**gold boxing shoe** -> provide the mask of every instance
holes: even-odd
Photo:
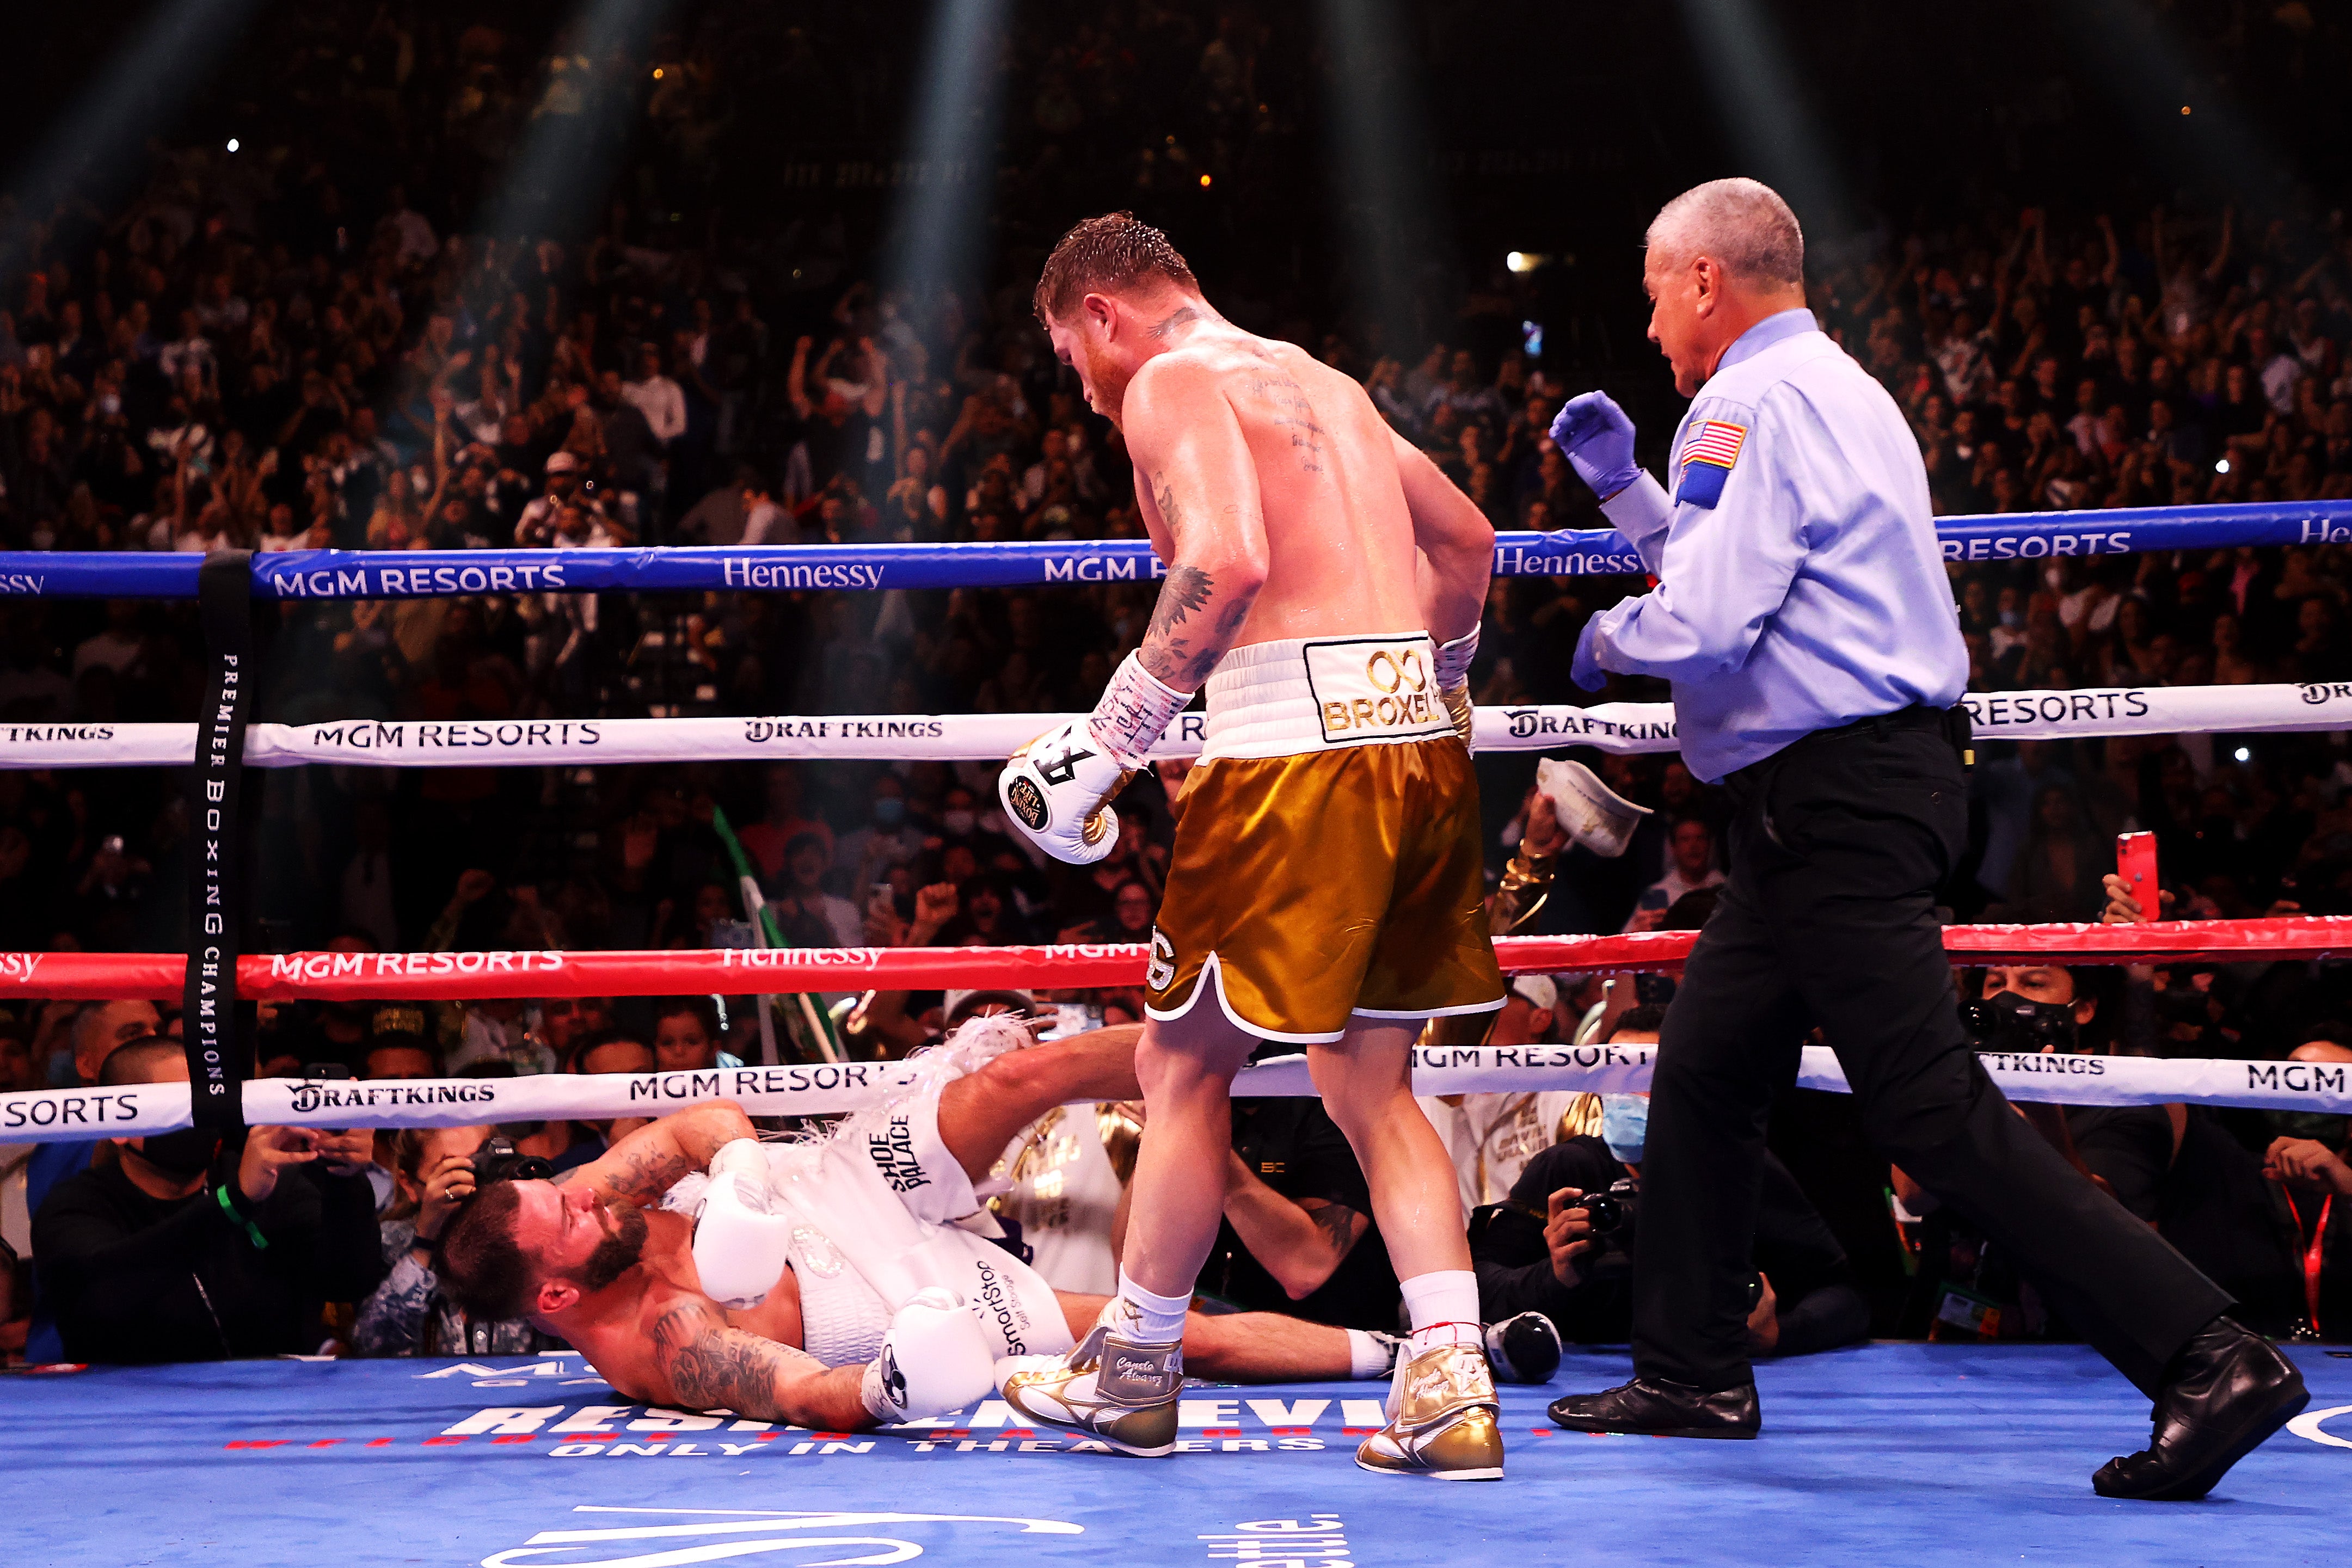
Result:
[[[999,1390],[1008,1405],[1028,1419],[1102,1440],[1118,1452],[1143,1457],[1162,1457],[1173,1452],[1182,1381],[1181,1343],[1150,1343],[1125,1338],[1113,1329],[1114,1299],[1084,1339],[1066,1357],[1029,1356],[1007,1358],[998,1363]]]
[[[1503,1447],[1496,1421],[1499,1408],[1486,1358],[1476,1344],[1447,1344],[1430,1347],[1400,1362],[1387,1403],[1388,1425],[1360,1446],[1356,1462],[1364,1469],[1450,1480],[1500,1480],[1503,1477]]]

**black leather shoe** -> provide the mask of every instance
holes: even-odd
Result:
[[[2153,1500],[2189,1500],[2204,1497],[2231,1467],[2304,1409],[2310,1396],[2295,1366],[2267,1341],[2223,1315],[2213,1320],[2178,1352],[2156,1401],[2151,1447],[2137,1454],[2112,1459],[2094,1475],[2094,1489],[2101,1496]]]
[[[1757,1390],[1753,1382],[1713,1393],[1661,1379],[1639,1379],[1600,1394],[1564,1396],[1549,1405],[1547,1415],[1554,1426],[1563,1430],[1706,1438],[1755,1438],[1761,1428]]]

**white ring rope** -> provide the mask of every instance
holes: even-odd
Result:
[[[287,767],[313,763],[412,767],[800,759],[997,760],[1075,716],[1064,714],[427,721],[352,719],[307,725],[255,724],[247,730],[245,757],[249,766]],[[1964,696],[1980,739],[2046,739],[2194,732],[2275,732],[2352,730],[2352,685],[2306,684],[1971,693]],[[1671,704],[1610,703],[1584,708],[1563,705],[1482,707],[1477,711],[1476,746],[1486,751],[1545,751],[1584,746],[1618,753],[1672,751],[1678,744]],[[0,768],[186,765],[195,746],[195,726],[184,724],[0,724]],[[1170,760],[1197,755],[1204,737],[1204,715],[1183,713],[1151,754]]]
[[[916,1081],[910,1063],[894,1061],[751,1067],[688,1072],[402,1081],[255,1080],[243,1085],[244,1119],[252,1125],[428,1127],[659,1114],[718,1096],[737,1100],[754,1116],[833,1114],[878,1104]],[[2089,1106],[2177,1103],[2352,1114],[2352,1064],[1985,1052],[1979,1060],[2011,1099]],[[1653,1046],[1422,1047],[1415,1051],[1414,1090],[1423,1094],[1549,1090],[1596,1092],[1643,1092],[1650,1087]],[[189,1085],[160,1083],[0,1094],[0,1143],[136,1136],[191,1124]],[[1237,1096],[1307,1097],[1315,1093],[1303,1056],[1280,1058],[1244,1069],[1233,1086]],[[1831,1050],[1807,1047],[1796,1080],[1801,1087],[1845,1093],[1849,1086]]]

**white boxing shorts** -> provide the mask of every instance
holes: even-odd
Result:
[[[939,1103],[944,1085],[986,1058],[958,1050],[960,1040],[916,1060],[939,1069],[890,1103],[853,1116],[820,1141],[767,1143],[772,1211],[793,1217],[790,1249],[777,1265],[792,1267],[801,1292],[804,1350],[828,1365],[861,1364],[876,1355],[891,1316],[918,1291],[937,1285],[968,1301],[1005,1355],[1064,1354],[1075,1343],[1053,1288],[1033,1268],[961,1221],[993,1230],[968,1176],[939,1136]],[[694,1214],[709,1177],[698,1174],[684,1178],[665,1195],[662,1207]]]

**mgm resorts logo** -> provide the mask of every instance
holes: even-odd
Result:
[[[579,1505],[574,1513],[597,1516],[596,1527],[541,1530],[524,1544],[481,1559],[481,1568],[656,1568],[687,1562],[808,1550],[810,1562],[896,1563],[921,1556],[930,1542],[944,1546],[961,1540],[968,1553],[980,1539],[1013,1534],[1080,1535],[1083,1526],[1055,1520],[1003,1516],[971,1516],[900,1511],[704,1510],[700,1509]],[[1005,1553],[1001,1546],[982,1549],[992,1556]]]

